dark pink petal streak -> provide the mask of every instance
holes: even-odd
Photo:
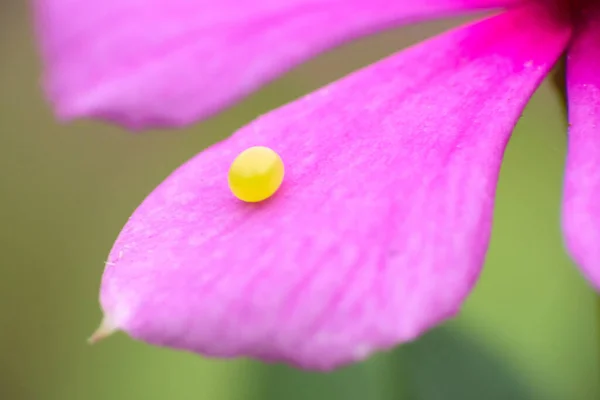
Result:
[[[507,5],[521,0],[175,0],[35,0],[39,34],[45,62],[46,88],[58,115],[63,118],[90,117],[109,119],[133,128],[188,124],[213,113],[239,99],[297,64],[322,51],[351,38],[412,20],[462,11]]]
[[[568,153],[566,171],[563,213],[563,226],[568,248],[585,275],[597,289],[600,289],[600,38],[600,12],[590,12],[589,19],[579,27],[568,55],[567,70],[567,82],[569,117]]]
[[[535,9],[519,9],[444,35],[389,58],[254,121],[227,140],[204,151],[174,173],[149,196],[131,217],[112,250],[102,286],[101,302],[109,321],[135,338],[153,343],[215,356],[249,356],[292,363],[305,368],[328,369],[409,340],[457,313],[477,278],[484,259],[490,231],[494,193],[502,154],[512,129],[528,99],[560,54],[570,34],[569,29],[546,24]],[[252,145],[268,145],[280,153],[288,169],[284,184],[277,196],[259,205],[242,204],[229,193],[226,176],[229,165],[236,153]]]

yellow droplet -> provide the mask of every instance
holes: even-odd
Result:
[[[282,183],[284,175],[284,165],[282,160],[278,154],[270,148],[261,146],[255,146],[247,149],[238,155],[233,162],[228,173],[228,180],[229,186],[233,194],[242,201],[249,202],[260,202],[272,196],[278,189]]]

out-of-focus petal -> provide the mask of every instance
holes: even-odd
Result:
[[[563,216],[563,226],[567,247],[587,278],[593,283],[596,288],[600,290],[600,40],[600,12],[594,12],[575,35],[567,60],[567,86],[569,119],[568,152],[564,193]]]
[[[284,361],[307,368],[328,369],[413,338],[456,313],[477,279],[488,244],[496,180],[506,142],[526,102],[560,54],[569,36],[569,28],[531,24],[539,15],[536,10],[520,9],[449,33],[387,59],[256,120],[229,139],[208,149],[177,170],[144,201],[127,223],[114,246],[103,279],[101,302],[109,324],[147,342],[217,356],[251,356],[274,361]],[[235,200],[227,186],[227,168],[238,152],[252,145],[265,145],[277,150],[286,164],[286,178],[279,192],[267,202],[252,205]]]
[[[107,119],[138,129],[150,127],[184,125],[207,116],[232,103],[299,63],[324,50],[351,38],[415,19],[461,11],[506,5],[520,0],[424,0],[414,1],[380,0],[173,0],[36,0],[38,31],[45,62],[47,92],[61,118],[90,117]]]

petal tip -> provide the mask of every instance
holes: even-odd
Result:
[[[120,329],[109,319],[105,316],[99,326],[87,340],[89,344],[94,344],[110,336]]]

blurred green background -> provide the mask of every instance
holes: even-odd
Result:
[[[458,20],[407,27],[358,42],[309,62],[227,112],[185,131],[132,135],[114,127],[85,122],[62,125],[54,120],[39,88],[39,68],[26,1],[3,0],[0,6],[0,188],[1,301],[0,306],[0,400],[200,399],[223,400],[245,399],[492,400],[600,400],[600,302],[565,254],[558,225],[566,124],[560,98],[551,85],[543,85],[527,109],[507,151],[498,192],[494,232],[488,260],[480,282],[458,318],[409,345],[331,374],[317,374],[245,360],[221,361],[151,347],[118,335],[92,348],[84,342],[101,318],[96,298],[104,261],[115,237],[133,209],[173,169],[199,151],[264,112],[403,47],[456,24]]]

